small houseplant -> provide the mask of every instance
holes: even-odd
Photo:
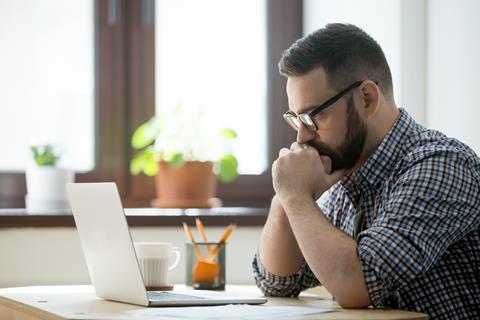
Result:
[[[138,127],[133,134],[131,142],[133,148],[139,150],[130,163],[130,170],[132,174],[136,175],[142,172],[149,176],[156,176],[156,181],[157,198],[152,201],[152,207],[176,207],[180,208],[193,207],[211,207],[219,204],[215,197],[217,181],[215,175],[223,182],[231,182],[238,176],[238,162],[232,151],[232,142],[237,138],[234,130],[227,128],[217,128],[213,125],[206,123],[202,112],[187,112],[178,105],[175,109],[162,113],[158,113],[149,120]]]
[[[29,212],[40,211],[44,211],[52,209],[70,209],[66,195],[66,183],[74,182],[74,171],[57,167],[60,158],[60,154],[53,144],[38,144],[30,147],[32,153],[33,161],[27,165],[26,172],[27,194],[25,197],[26,207]]]

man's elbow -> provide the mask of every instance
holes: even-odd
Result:
[[[337,279],[339,280],[335,282],[335,287],[331,289],[333,294],[334,292],[337,303],[343,308],[348,309],[355,309],[366,308],[372,304],[361,267],[357,256],[355,259],[352,263],[348,263],[343,264],[353,266],[353,268],[344,270]]]
[[[371,305],[371,302],[369,297],[367,293],[366,297],[364,294],[357,295],[353,294],[345,294],[343,295],[335,296],[336,301],[340,306],[341,307],[345,309],[359,309],[366,308]]]

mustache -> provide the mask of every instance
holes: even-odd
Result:
[[[332,160],[337,157],[336,153],[330,148],[322,143],[318,142],[313,142],[313,141],[308,144],[315,149],[316,149],[319,154],[319,155],[326,156],[330,157]]]
[[[324,144],[320,142],[316,141],[315,142],[311,141],[313,142],[309,142],[309,145],[316,149],[320,156],[326,156],[330,158],[332,162],[332,172],[345,167],[347,166],[344,159],[343,158],[339,153],[333,150]]]

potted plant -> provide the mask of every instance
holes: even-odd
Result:
[[[142,172],[149,176],[156,176],[156,184],[157,198],[151,201],[153,207],[168,207],[185,208],[189,207],[206,208],[219,205],[219,200],[215,198],[217,182],[215,175],[223,182],[231,182],[238,176],[238,162],[232,151],[232,141],[236,139],[236,134],[234,130],[227,128],[215,128],[215,125],[205,123],[203,112],[186,112],[179,105],[172,110],[162,113],[158,113],[148,121],[142,124],[134,131],[131,142],[132,147],[139,151],[130,162],[130,170],[132,174],[136,175]]]
[[[58,163],[60,155],[53,145],[48,144],[31,145],[33,160],[27,165],[26,172],[27,193],[25,197],[26,208],[29,212],[50,210],[51,209],[70,209],[66,194],[66,183],[74,181],[74,171],[58,167]]]

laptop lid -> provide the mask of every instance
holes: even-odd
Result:
[[[106,299],[147,306],[149,302],[126,219],[116,185],[115,183],[68,183],[67,192],[81,244],[84,254],[92,283],[98,296]]]

